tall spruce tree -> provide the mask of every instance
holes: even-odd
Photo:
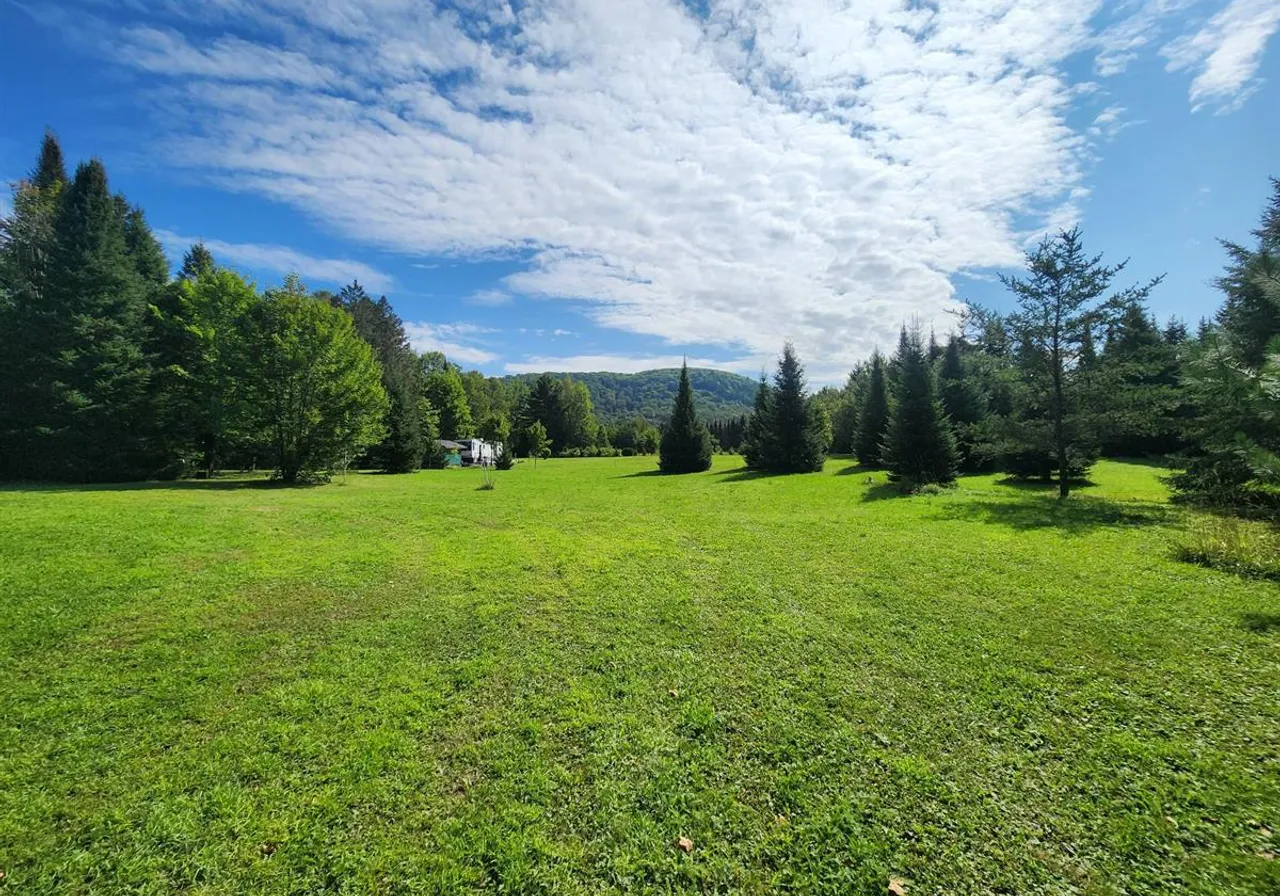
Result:
[[[961,352],[961,340],[953,334],[946,346],[938,373],[939,391],[942,406],[952,425],[956,438],[958,468],[970,473],[982,464],[977,452],[978,439],[975,429],[986,415],[986,402],[976,383],[967,370]]]
[[[712,440],[708,429],[697,417],[687,363],[682,364],[680,379],[671,417],[661,437],[658,466],[663,473],[688,473],[701,472],[710,468],[712,460]]]
[[[385,296],[375,302],[356,281],[341,289],[335,300],[352,318],[357,333],[373,348],[381,370],[381,381],[389,399],[384,422],[385,436],[378,444],[370,447],[367,459],[384,472],[395,473],[411,472],[421,465],[425,449],[423,420],[419,402],[425,387],[420,363],[410,344],[402,322]]]
[[[954,433],[938,396],[933,372],[918,326],[902,330],[899,347],[894,359],[899,375],[884,444],[883,460],[895,477],[913,484],[946,483],[954,480],[956,471],[956,450]]]
[[[889,420],[889,399],[885,359],[877,350],[872,357],[866,390],[858,415],[854,441],[854,450],[860,464],[866,467],[879,467],[882,463],[882,448]]]
[[[772,425],[773,391],[762,371],[756,392],[753,409],[745,427],[741,448],[745,463],[749,468],[759,470],[771,469],[777,454],[777,448]]]
[[[57,349],[50,343],[56,323],[48,299],[48,266],[53,249],[55,220],[67,179],[60,146],[54,134],[46,132],[38,161],[28,177],[14,185],[11,214],[0,218],[0,478],[27,478],[40,475],[44,460],[37,444],[41,439],[40,426],[53,404],[51,375]]]
[[[143,349],[147,288],[127,247],[125,222],[118,203],[109,191],[105,168],[99,160],[82,164],[60,199],[48,277],[49,332],[40,334],[40,350],[48,353],[39,364],[52,386],[48,404],[36,409],[37,450],[42,451],[42,473],[52,478],[78,480],[120,480],[146,477],[161,467],[148,444],[148,428],[138,424],[153,418],[148,403],[151,368]]]
[[[811,401],[807,391],[804,370],[791,343],[786,343],[767,399],[768,415],[765,419],[765,445],[769,446],[760,459],[759,468],[773,472],[791,473],[820,471],[825,463],[829,425],[817,403]]]

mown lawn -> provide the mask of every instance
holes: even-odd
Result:
[[[1093,486],[1061,506],[1049,494],[976,476],[946,495],[902,498],[840,459],[819,476],[744,477],[735,458],[719,458],[712,474],[654,477],[651,458],[552,461],[497,474],[497,491],[478,491],[477,471],[430,471],[406,477],[354,475],[326,487],[286,490],[225,481],[141,487],[0,489],[0,889],[23,894],[202,893],[884,893],[892,876],[913,894],[1280,894],[1280,777],[1280,588],[1171,560],[1183,514],[1168,505],[1155,468],[1101,463]]]

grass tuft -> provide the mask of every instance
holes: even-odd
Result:
[[[1181,542],[1175,547],[1175,557],[1181,561],[1253,578],[1280,580],[1280,535],[1273,526],[1266,522],[1228,517],[1202,516],[1197,519]]]

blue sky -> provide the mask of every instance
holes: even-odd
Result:
[[[268,286],[295,268],[314,289],[356,279],[392,300],[416,343],[490,373],[536,370],[638,370],[690,361],[752,374],[792,339],[816,383],[836,381],[875,346],[892,347],[899,324],[914,316],[944,332],[959,301],[1008,304],[993,273],[1015,265],[1039,233],[1080,222],[1089,248],[1131,262],[1132,279],[1168,274],[1151,299],[1157,315],[1199,319],[1220,303],[1210,284],[1223,262],[1217,238],[1247,239],[1280,166],[1280,67],[1276,0],[1126,0],[1116,3],[1050,0],[767,0],[454,0],[433,4],[416,0],[87,0],[55,4],[0,0],[0,180],[29,170],[44,126],[56,129],[70,158],[103,157],[116,188],[140,205],[174,257],[198,237],[223,261]]]

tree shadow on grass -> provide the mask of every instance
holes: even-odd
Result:
[[[755,470],[744,466],[736,469],[722,471],[718,471],[713,475],[724,477],[719,480],[719,484],[732,483],[774,478],[793,474],[782,472]]]
[[[1257,634],[1266,634],[1275,630],[1280,630],[1280,613],[1246,613],[1241,615],[1241,623],[1244,628]]]
[[[1017,489],[1021,491],[1051,493],[1056,496],[1058,488],[1057,480],[1027,479],[1008,476],[995,481],[995,485]],[[1073,479],[1069,481],[1070,490],[1074,492],[1078,490],[1097,487],[1095,483],[1087,479]]]
[[[623,474],[612,478],[619,478],[617,479],[638,478],[655,477],[669,475],[658,469],[640,471],[628,474]]]
[[[1019,500],[981,499],[948,503],[939,508],[935,518],[940,519],[990,523],[1008,526],[1016,530],[1057,529],[1068,534],[1079,534],[1105,527],[1131,527],[1166,524],[1175,521],[1177,514],[1175,510],[1164,505],[1109,501],[1095,498],[1079,497],[1062,500],[1055,497],[1030,497]]]
[[[856,463],[849,466],[844,467],[837,471],[835,475],[839,476],[856,475],[863,474],[869,476],[877,471],[874,468],[866,467]]]
[[[892,482],[881,482],[868,487],[861,497],[861,502],[871,502],[901,498],[910,497],[909,492],[905,491],[901,484]]]

